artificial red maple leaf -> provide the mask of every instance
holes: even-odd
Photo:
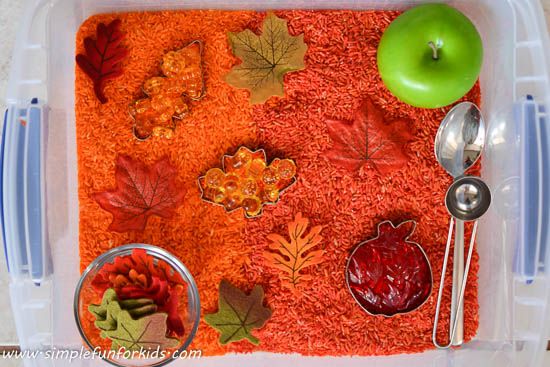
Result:
[[[103,23],[99,23],[97,27],[97,40],[87,36],[84,41],[85,54],[77,54],[76,61],[79,67],[92,79],[94,87],[94,92],[101,103],[106,103],[107,99],[104,94],[105,81],[121,76],[123,72],[120,62],[127,56],[127,49],[119,45],[125,36],[119,29],[121,23],[120,19],[116,19],[107,25]]]
[[[155,215],[165,218],[171,218],[175,213],[175,209],[182,204],[184,194],[184,190],[176,185],[175,179],[177,170],[169,161],[167,157],[160,159],[151,168],[126,156],[122,155],[117,158],[115,175],[117,186],[115,190],[97,193],[92,196],[103,209],[110,212],[113,216],[113,220],[108,229],[116,232],[139,231],[144,231],[149,216]]]
[[[386,175],[407,165],[408,158],[404,147],[412,138],[410,122],[403,119],[386,121],[381,110],[374,105],[371,100],[367,98],[362,103],[360,107],[356,112],[352,121],[327,120],[327,124],[329,135],[334,144],[332,149],[326,153],[327,158],[332,162],[350,171],[356,171],[366,164],[373,168],[381,175]]]

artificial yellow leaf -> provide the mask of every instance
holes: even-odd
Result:
[[[298,213],[293,221],[288,224],[290,242],[283,237],[277,234],[271,234],[266,237],[271,241],[269,248],[271,251],[264,252],[264,257],[268,265],[283,272],[283,284],[295,292],[298,283],[311,278],[312,276],[301,274],[301,270],[307,267],[315,265],[323,262],[323,250],[310,251],[321,242],[322,238],[321,234],[322,226],[314,226],[308,234],[306,232],[309,222],[308,218],[303,218],[301,213]]]
[[[241,59],[242,63],[234,67],[225,79],[227,83],[238,88],[245,88],[250,90],[250,103],[255,104],[263,103],[272,96],[284,96],[283,78],[286,73],[304,69],[304,56],[308,46],[303,41],[303,34],[296,36],[291,36],[288,31],[286,20],[277,17],[273,13],[269,13],[263,23],[261,36],[257,35],[248,29],[238,33],[229,33],[229,39],[234,55]]]

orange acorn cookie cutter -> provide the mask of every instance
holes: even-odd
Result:
[[[153,136],[171,138],[176,127],[176,122],[183,119],[190,111],[190,101],[196,101],[201,99],[205,96],[206,92],[202,62],[203,44],[201,40],[194,40],[181,49],[167,52],[163,57],[160,65],[161,75],[149,78],[143,83],[142,90],[146,97],[134,101],[129,108],[129,112],[134,122],[132,129],[134,137],[140,141],[144,141]]]
[[[265,150],[261,149],[253,151],[242,145],[233,156],[225,154],[222,159],[222,168],[211,168],[205,175],[198,178],[198,185],[201,192],[201,200],[223,207],[228,214],[243,207],[246,219],[261,216],[264,205],[276,205],[279,201],[282,194],[296,182],[296,165],[293,160],[275,158],[268,166]]]

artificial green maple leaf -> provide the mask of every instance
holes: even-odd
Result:
[[[117,326],[117,317],[119,312],[126,309],[132,317],[141,317],[153,313],[157,311],[157,307],[151,299],[138,299],[119,301],[114,289],[110,288],[105,291],[100,305],[93,304],[89,305],[88,310],[96,317],[95,326],[101,330],[114,330]]]
[[[238,88],[245,88],[250,90],[250,103],[255,104],[264,103],[270,96],[284,96],[283,78],[286,73],[304,69],[304,56],[307,50],[307,46],[303,41],[303,34],[292,36],[288,33],[287,21],[269,13],[263,22],[261,36],[257,35],[248,29],[238,33],[229,33],[228,37],[234,55],[241,59],[242,63],[234,67],[225,79],[228,84]]]
[[[106,330],[101,333],[102,337],[111,339],[116,347],[122,347],[131,351],[144,349],[149,350],[160,348],[161,350],[179,347],[179,340],[175,338],[170,338],[166,337],[167,331],[166,321],[168,316],[166,313],[155,313],[151,315],[137,319],[133,319],[128,311],[123,310],[118,313],[117,320],[117,328],[114,330]]]
[[[261,328],[271,316],[271,310],[263,306],[264,291],[260,285],[255,285],[251,292],[248,296],[225,279],[221,281],[219,288],[219,305],[218,312],[214,314],[205,315],[205,322],[221,332],[220,341],[221,345],[241,340],[246,338],[253,344],[259,344],[259,340],[250,333],[252,329]]]

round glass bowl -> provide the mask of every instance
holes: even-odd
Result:
[[[162,366],[174,360],[186,350],[194,337],[200,321],[200,304],[198,291],[194,280],[188,269],[173,255],[162,249],[151,245],[141,244],[129,244],[112,249],[96,258],[83,273],[77,286],[74,297],[74,315],[80,334],[91,351],[106,361],[116,366]],[[150,340],[144,340],[130,349],[124,340],[129,339],[134,340],[134,336],[113,336],[113,331],[126,329],[129,325],[135,325],[135,335],[147,335]],[[166,326],[169,347],[162,349],[157,345],[158,340],[164,338],[162,326]],[[128,274],[130,267],[124,265],[129,258],[135,264],[140,260],[145,259],[132,274]],[[167,317],[170,313],[182,322],[177,322],[179,333],[169,329],[174,317]],[[169,300],[171,296],[178,298],[177,306],[170,307],[171,301],[152,301],[156,299]],[[109,299],[116,299],[115,309],[107,307]],[[168,289],[178,289],[167,297],[164,288],[168,285]],[[93,308],[94,314],[89,305],[99,305],[103,308]],[[155,303],[155,311],[150,309],[151,303]],[[121,344],[115,345],[114,340],[122,340]],[[122,310],[126,311],[123,316],[117,317]],[[144,321],[136,326],[135,320]],[[152,324],[156,328],[145,328]],[[131,257],[138,253],[140,257]],[[113,318],[106,312],[112,312]],[[149,304],[142,308],[144,302]],[[163,306],[157,308],[157,303]]]

